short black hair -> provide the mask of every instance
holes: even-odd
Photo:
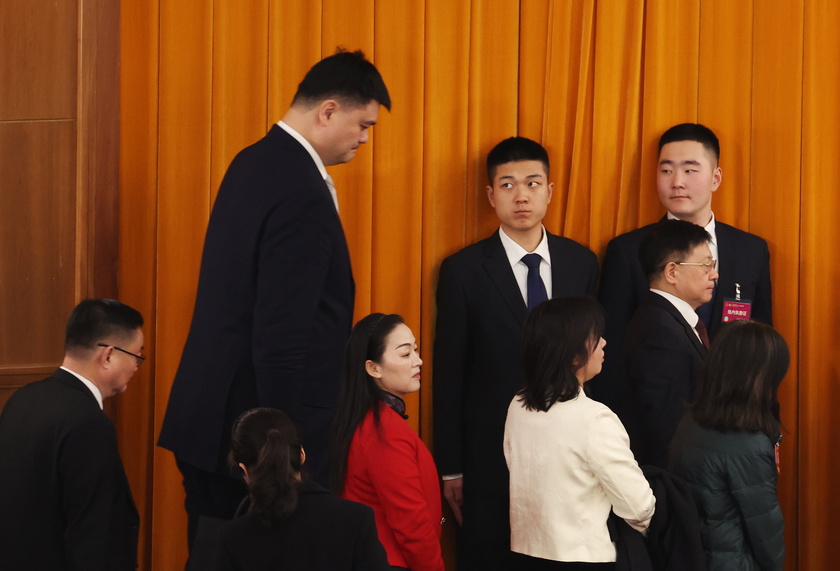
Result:
[[[709,241],[711,237],[704,228],[695,224],[685,221],[673,219],[660,221],[649,230],[642,239],[639,248],[639,257],[642,268],[649,282],[653,281],[670,261],[683,261],[692,251],[696,247]]]
[[[391,101],[387,88],[379,72],[373,64],[367,60],[361,50],[350,52],[338,47],[336,53],[321,60],[309,70],[299,85],[293,100],[293,105],[297,103],[315,103],[330,98],[334,98],[347,101],[354,105],[363,106],[374,100],[390,111]]]
[[[121,337],[127,337],[133,335],[137,329],[143,326],[143,319],[141,314],[133,308],[114,299],[85,299],[74,308],[67,323],[65,342],[65,351],[94,348],[98,342],[114,336]]]
[[[787,372],[790,360],[788,347],[781,335],[768,325],[752,321],[736,321],[723,326],[714,340],[696,388],[696,398],[691,408],[695,421],[704,428],[721,431],[733,430],[752,431],[761,431],[774,441],[778,437],[780,423],[777,396],[778,388]]]
[[[701,143],[704,148],[708,153],[712,154],[717,163],[720,158],[720,145],[717,137],[712,130],[702,124],[690,123],[684,123],[674,126],[665,131],[659,140],[658,151],[661,153],[663,146],[668,143],[684,141],[693,141]]]
[[[527,316],[523,330],[523,361],[525,372],[524,388],[518,393],[520,400],[528,410],[546,411],[556,402],[564,402],[577,397],[580,391],[580,383],[575,373],[585,365],[594,347],[593,342],[597,343],[604,333],[604,313],[598,302],[589,297],[561,297],[548,300],[539,304]]]
[[[530,139],[522,137],[514,136],[506,139],[497,144],[488,154],[487,159],[487,172],[489,180],[492,185],[496,170],[498,166],[511,162],[530,161],[532,160],[542,162],[547,177],[549,173],[549,160],[547,151],[542,145]]]

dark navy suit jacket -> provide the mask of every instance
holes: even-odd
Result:
[[[275,125],[264,138],[239,153],[228,168],[217,196],[207,230],[192,323],[172,389],[158,444],[174,452],[179,460],[209,472],[224,471],[232,423],[243,411],[260,405],[284,410],[298,426],[307,454],[307,466],[318,481],[327,481],[329,431],[339,391],[344,346],[352,324],[354,293],[349,254],[342,226],[325,182],[310,155],[293,137]]]
[[[649,283],[641,267],[638,251],[642,238],[653,225],[648,225],[619,236],[609,242],[603,262],[598,298],[606,312],[606,347],[604,367],[601,374],[588,383],[594,397],[612,408],[616,406],[621,348],[627,327],[636,310],[647,297]],[[740,284],[741,298],[752,300],[752,319],[772,325],[769,252],[766,240],[718,221],[715,227],[719,254],[719,277],[712,306],[709,334],[711,340],[720,328],[724,299],[735,298],[735,284]]]
[[[11,571],[35,569],[53,570],[120,571],[136,569],[139,520],[118,450],[114,425],[101,409],[92,392],[70,372],[58,369],[51,377],[22,387],[12,395],[0,416],[0,569]]]
[[[693,399],[696,380],[708,352],[693,329],[674,305],[661,295],[649,291],[646,300],[637,310],[627,328],[621,361],[619,394],[620,398],[615,410],[628,432],[632,451],[640,465],[648,464],[665,467],[668,445],[685,410],[685,405]]]
[[[528,312],[497,230],[488,238],[462,249],[442,262],[437,290],[437,316],[434,346],[434,406],[435,454],[440,474],[466,473],[465,481],[476,492],[507,497],[508,477],[503,451],[504,424],[508,407],[515,394],[523,385],[522,328]],[[597,258],[589,249],[569,239],[548,234],[552,273],[552,297],[579,295],[594,295],[597,279]]]

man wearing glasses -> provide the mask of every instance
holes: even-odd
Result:
[[[0,522],[0,569],[47,569],[132,570],[137,568],[138,517],[117,447],[114,425],[103,411],[103,400],[124,391],[144,358],[143,318],[136,310],[115,300],[88,298],[75,307],[67,323],[64,361],[51,377],[22,387],[12,395],[0,416]]]
[[[686,123],[671,127],[660,137],[657,167],[657,189],[660,202],[667,212],[664,218],[684,220],[703,227],[709,234],[709,245],[720,275],[710,301],[699,307],[697,311],[712,340],[722,324],[730,320],[748,318],[772,324],[771,305],[771,288],[768,245],[762,238],[720,222],[712,212],[712,197],[721,184],[720,145],[717,137],[710,129],[700,124]],[[614,408],[617,403],[618,368],[625,331],[635,311],[646,298],[649,285],[638,259],[639,243],[652,224],[618,236],[609,243],[604,257],[598,298],[605,310],[607,349],[603,372],[588,384],[595,398]]]
[[[665,220],[655,225],[645,236],[640,244],[639,255],[643,270],[648,277],[650,289],[644,302],[635,313],[627,328],[621,360],[618,414],[628,431],[633,452],[639,464],[652,464],[665,467],[668,444],[684,411],[684,404],[693,398],[695,380],[708,352],[708,338],[706,327],[695,311],[712,298],[718,274],[708,243],[709,235],[701,226],[679,220]]]

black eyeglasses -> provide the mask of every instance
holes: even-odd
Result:
[[[136,359],[136,363],[138,367],[144,362],[146,358],[145,356],[132,353],[117,346],[104,344],[102,343],[98,343],[97,346],[102,347],[109,348],[107,347],[112,347],[116,350],[129,355]]]

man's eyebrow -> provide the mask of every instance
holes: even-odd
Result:
[[[690,165],[699,166],[700,162],[696,160],[690,159],[684,160],[679,162],[668,159],[664,159],[658,163],[661,165],[672,165],[676,164],[683,165]]]

